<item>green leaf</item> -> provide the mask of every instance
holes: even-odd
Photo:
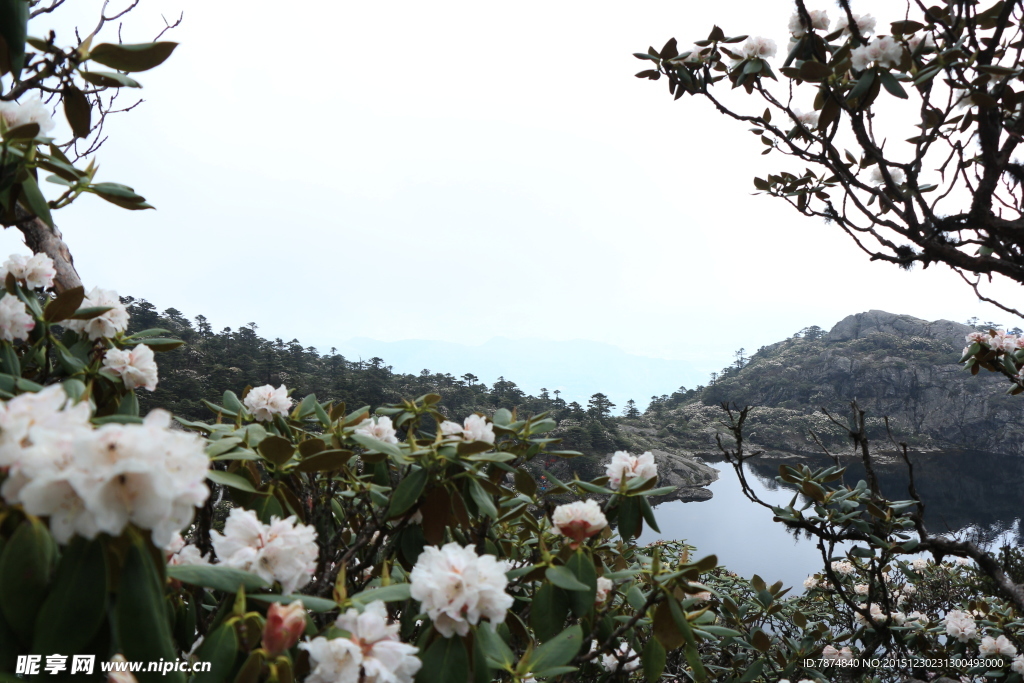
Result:
[[[104,43],[96,46],[90,50],[89,59],[103,65],[120,71],[133,72],[142,72],[153,68],[164,62],[177,47],[177,43],[165,41],[164,42],[137,44],[114,44]]]
[[[349,437],[370,452],[382,453],[395,458],[401,461],[405,461],[405,455],[397,445],[381,441],[363,434],[353,433]]]
[[[121,184],[108,182],[106,183],[99,183],[88,186],[86,190],[99,196],[107,201],[125,209],[132,210],[152,209],[154,207],[148,204],[142,196],[136,194],[132,188]]]
[[[279,594],[250,594],[246,597],[251,600],[270,603],[291,604],[297,600],[301,602],[305,608],[319,613],[326,612],[338,609],[338,604],[330,599],[313,596],[298,594],[281,595]]]
[[[74,314],[70,316],[70,319],[77,320],[89,320],[98,317],[111,310],[112,310],[112,307],[90,307],[80,308],[74,312]]]
[[[21,522],[4,545],[0,560],[0,613],[24,645],[31,644],[34,624],[45,599],[53,568],[55,545],[45,526],[38,518],[30,517]]]
[[[252,485],[247,479],[239,475],[218,470],[210,469],[207,473],[207,478],[218,484],[234,488],[251,493],[258,493]]]
[[[657,683],[660,679],[665,667],[667,658],[666,651],[656,638],[649,638],[643,649],[641,658],[643,665],[643,671],[647,683]]]
[[[576,655],[583,644],[583,632],[580,625],[576,624],[566,629],[553,638],[549,639],[534,652],[527,664],[527,671],[535,672],[567,665]]]
[[[352,602],[362,606],[378,600],[386,602],[404,601],[410,598],[411,583],[400,583],[387,586],[367,589],[351,597]]]
[[[879,75],[880,81],[887,91],[894,96],[901,99],[908,99],[908,95],[899,82],[889,71],[882,71]]]
[[[436,639],[421,656],[422,666],[415,679],[416,683],[467,683],[470,673],[469,656],[462,639],[457,637]]]
[[[352,456],[354,452],[347,450],[332,449],[320,452],[308,458],[303,459],[295,468],[295,471],[308,473],[330,471],[340,469]]]
[[[257,590],[270,586],[265,580],[254,574],[235,568],[218,565],[171,565],[166,568],[167,575],[184,583],[224,591],[231,594],[236,593],[241,585],[247,590]]]
[[[477,506],[481,513],[493,519],[497,519],[498,513],[491,496],[483,488],[476,478],[470,478],[467,480],[470,495]]]
[[[570,609],[568,599],[565,592],[550,583],[544,583],[537,591],[531,604],[529,619],[531,626],[539,640],[545,641],[560,632],[563,628]]]
[[[65,549],[54,578],[53,587],[36,616],[32,651],[37,653],[76,654],[93,638],[106,616],[107,586],[107,571],[102,544],[99,540],[90,541],[76,535]]]
[[[149,550],[142,538],[136,538],[128,550],[127,556],[121,569],[118,594],[114,610],[115,635],[125,657],[130,661],[175,661],[177,653],[171,635],[163,593],[163,586]],[[185,675],[174,670],[164,675],[160,672],[142,671],[136,673],[139,683],[185,683]]]
[[[20,378],[21,372],[21,368],[20,361],[12,344],[3,340],[0,344],[0,365],[5,373]]]
[[[414,467],[408,476],[403,479],[394,490],[387,513],[388,518],[399,517],[411,508],[419,499],[428,480],[429,472],[425,468]]]
[[[269,436],[261,441],[257,449],[267,460],[279,466],[291,459],[295,451],[294,445],[288,440],[282,437],[274,435],[275,436]]]
[[[91,84],[103,87],[109,87],[118,88],[125,87],[142,88],[141,84],[131,78],[116,72],[93,71],[80,72],[83,79]]]
[[[654,532],[660,533],[660,529],[657,525],[653,510],[647,498],[648,497],[640,496],[635,499],[639,508],[643,518]]]
[[[0,75],[10,71],[16,81],[20,79],[21,72],[24,66],[27,25],[29,17],[29,5],[28,0],[0,0],[0,52]]]
[[[21,200],[23,205],[28,211],[41,220],[52,229],[54,226],[49,206],[45,198],[41,192],[35,179],[29,173],[21,183]]]
[[[586,590],[571,590],[568,596],[573,613],[580,617],[590,613],[593,609],[596,596],[597,575],[593,560],[584,553],[582,549],[578,549],[566,562],[566,567],[580,583],[586,586]]]
[[[56,298],[49,302],[44,309],[44,319],[48,322],[55,322],[67,319],[79,309],[84,298],[84,287],[79,286],[74,288],[66,290],[58,294]]]
[[[233,671],[235,661],[237,657],[239,645],[234,623],[229,623],[225,621],[207,635],[196,654],[197,661],[210,662],[209,669],[200,672],[192,679],[192,683],[221,683],[228,680]]]
[[[578,580],[570,569],[564,566],[549,566],[545,572],[546,578],[553,584],[561,588],[571,591],[590,591],[590,586]]]
[[[618,531],[623,540],[627,542],[634,537],[638,536],[642,522],[642,516],[636,498],[628,497],[620,499],[618,509]]]
[[[502,408],[496,411],[492,419],[493,424],[499,426],[504,427],[512,423],[512,415],[510,411],[504,408]]]
[[[84,138],[88,136],[91,130],[91,105],[86,95],[76,87],[72,85],[65,88],[63,92],[63,104],[65,116],[76,138]]]
[[[515,656],[505,641],[494,629],[494,625],[489,622],[483,622],[476,628],[476,634],[483,646],[488,656],[502,667],[507,667],[515,662]]]

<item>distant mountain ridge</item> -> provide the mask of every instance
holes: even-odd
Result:
[[[909,316],[874,310],[846,317],[825,334],[813,339],[793,338],[760,349],[743,368],[731,371],[712,385],[678,398],[675,404],[656,405],[634,425],[653,447],[704,450],[713,446],[723,402],[754,406],[747,423],[747,437],[759,447],[798,452],[820,452],[808,433],[811,429],[830,446],[848,451],[849,445],[844,429],[832,423],[819,409],[826,408],[843,423],[849,416],[849,402],[854,399],[868,414],[869,436],[877,447],[890,447],[883,418],[887,415],[894,437],[920,449],[965,449],[1015,455],[1024,455],[1024,400],[1006,395],[1008,384],[1003,376],[983,371],[975,377],[958,364],[966,335],[976,328],[946,320],[930,322]]]

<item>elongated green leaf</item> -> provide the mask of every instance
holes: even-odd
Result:
[[[21,198],[21,202],[26,209],[45,223],[48,227],[53,228],[54,226],[48,203],[39,188],[35,179],[29,173],[21,183],[22,193]]]
[[[528,670],[535,672],[566,665],[575,657],[582,645],[583,633],[580,625],[574,624],[540,646],[533,654],[528,663]]]
[[[29,17],[29,0],[0,0],[0,35],[3,39],[0,46],[6,45],[6,54],[0,55],[0,74],[11,71],[15,80],[19,79],[24,66],[27,25]]]
[[[470,672],[470,665],[469,656],[462,638],[454,637],[450,638],[439,638],[434,641],[421,657],[422,666],[415,679],[416,683],[467,683]]]
[[[297,594],[282,595],[278,594],[248,594],[247,598],[253,600],[269,603],[291,604],[297,600],[301,602],[305,608],[317,612],[326,612],[337,609],[338,605],[332,600],[320,597]]]
[[[140,537],[130,547],[120,573],[119,589],[114,611],[116,636],[125,658],[131,661],[175,661],[176,653],[164,604],[163,589],[153,559]],[[136,674],[139,683],[185,683],[185,675],[174,670],[164,675],[159,672],[141,671]]]
[[[116,88],[125,87],[141,88],[141,85],[133,79],[115,72],[95,71],[81,72],[82,78],[91,84],[103,87],[112,87]]]
[[[217,628],[207,635],[196,654],[197,660],[210,663],[209,670],[198,673],[192,680],[192,683],[222,683],[228,680],[233,673],[233,669],[238,652],[238,639],[233,623],[222,622]]]
[[[567,566],[551,566],[546,569],[545,574],[546,578],[553,584],[561,588],[571,591],[590,591],[590,586],[578,580]]]
[[[257,575],[235,568],[217,565],[173,565],[167,567],[166,572],[168,576],[184,583],[220,590],[233,594],[242,586],[247,590],[256,590],[268,587],[268,583]]]
[[[44,524],[38,518],[30,517],[20,523],[12,535],[4,545],[0,561],[0,610],[6,623],[14,630],[20,641],[27,646],[31,643],[37,615],[45,599],[52,573],[55,550],[54,544]]]
[[[166,41],[162,42],[137,44],[116,44],[102,43],[92,48],[89,54],[91,60],[103,65],[120,71],[133,72],[142,72],[153,68],[164,62],[171,54],[178,45],[173,42]]]
[[[32,648],[33,653],[77,654],[93,638],[106,616],[107,588],[107,571],[102,544],[97,540],[89,541],[81,537],[74,537],[65,549],[54,578],[53,585],[35,620],[35,631]]]
[[[207,472],[207,478],[215,483],[252,493],[256,493],[257,491],[248,480],[239,475],[212,469]]]
[[[308,458],[303,459],[295,468],[296,471],[309,473],[316,472],[333,471],[341,468],[352,456],[354,452],[347,450],[332,449],[320,452]]]
[[[667,656],[666,651],[656,638],[649,638],[643,649],[641,658],[643,665],[643,671],[647,683],[657,683],[660,679],[665,667]]]
[[[533,600],[529,617],[530,625],[539,640],[545,641],[562,631],[570,609],[568,600],[565,591],[549,583],[544,583],[537,591]]]
[[[566,567],[580,583],[586,586],[586,590],[571,590],[568,595],[573,613],[582,617],[593,610],[596,594],[597,576],[593,560],[584,553],[582,549],[578,549],[566,562]]]
[[[424,468],[415,467],[396,487],[391,499],[387,514],[389,518],[401,516],[413,506],[419,499],[425,487],[430,473]]]
[[[378,600],[386,602],[404,601],[410,598],[410,593],[411,585],[408,583],[401,583],[377,588],[371,588],[352,596],[351,600],[355,603],[365,605]]]
[[[84,298],[84,287],[80,286],[63,291],[54,299],[47,304],[44,310],[44,319],[49,322],[55,322],[67,319],[79,309]]]
[[[480,624],[476,631],[477,635],[483,645],[488,657],[495,661],[502,667],[510,665],[515,662],[515,656],[512,651],[501,636],[495,632],[493,624],[488,622]]]
[[[491,496],[483,488],[476,478],[469,478],[468,483],[469,492],[481,513],[493,519],[497,519],[498,513]]]

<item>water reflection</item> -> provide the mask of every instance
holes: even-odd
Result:
[[[728,463],[708,459],[708,463],[722,471],[719,480],[710,486],[714,498],[699,503],[668,502],[656,507],[661,535],[646,530],[640,541],[644,543],[661,538],[684,539],[697,547],[700,555],[716,553],[721,563],[747,578],[756,572],[770,583],[779,579],[799,592],[804,577],[822,567],[822,557],[813,540],[798,530],[792,530],[772,521],[771,511],[752,504],[743,496],[737,476]],[[1024,458],[966,451],[912,455],[916,486],[926,505],[925,522],[931,532],[954,532],[995,548],[1004,543],[1024,545],[1021,520],[1024,497]],[[785,506],[795,493],[775,480],[780,464],[806,463],[812,467],[832,464],[828,458],[801,458],[797,459],[757,458],[745,464],[748,483],[765,502]],[[908,499],[906,465],[892,456],[875,467],[883,493],[892,499]],[[845,481],[852,485],[864,477],[863,468],[854,458],[842,463],[848,467]]]

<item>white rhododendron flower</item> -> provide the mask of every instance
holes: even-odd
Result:
[[[0,300],[0,339],[10,342],[20,339],[25,341],[35,326],[35,321],[29,313],[24,303],[14,295],[4,294]]]
[[[370,437],[387,443],[398,444],[397,433],[389,416],[379,416],[374,418],[368,418],[359,423],[355,429],[355,433]]]
[[[55,126],[50,110],[38,96],[33,96],[20,103],[11,101],[0,101],[0,115],[3,119],[8,129],[34,123],[40,125],[40,133],[44,135],[51,131]]]
[[[309,583],[315,570],[318,548],[315,541],[317,534],[314,528],[297,522],[297,518],[293,516],[283,519],[272,517],[269,525],[263,524],[252,510],[233,508],[226,521],[223,534],[216,531],[211,532],[212,544],[221,564],[252,572],[269,582],[280,582],[283,593],[289,594]]]
[[[130,390],[141,387],[154,392],[158,382],[158,370],[153,350],[145,344],[139,344],[130,350],[110,349],[105,353],[103,360],[103,367],[120,376],[126,388]]]
[[[185,565],[189,566],[200,565],[209,565],[209,559],[202,554],[198,547],[192,544],[187,544],[179,532],[176,532],[172,540],[164,549],[168,566],[172,566]]]
[[[903,45],[888,35],[875,40],[867,45],[858,47],[852,50],[850,54],[852,68],[857,71],[862,71],[873,63],[880,67],[886,67],[893,68],[898,66],[903,57]]]
[[[309,676],[305,679],[307,683],[336,683],[340,682],[365,683],[412,683],[414,677],[423,664],[416,656],[418,648],[399,641],[399,625],[388,623],[386,607],[382,601],[374,601],[367,605],[361,614],[353,608],[337,618],[335,626],[350,633],[350,637],[330,639],[320,637],[299,644],[299,648],[309,652],[312,670]]]
[[[436,630],[443,636],[466,635],[470,625],[475,625],[484,617],[494,624],[502,623],[514,599],[504,591],[508,583],[505,573],[509,568],[509,564],[490,555],[478,556],[472,547],[462,547],[453,542],[440,547],[428,546],[424,548],[410,574],[411,597],[421,603],[421,607],[430,617]]]
[[[818,111],[803,112],[799,109],[794,108],[793,111],[796,120],[807,128],[812,129],[817,127],[820,115]]]
[[[275,388],[269,384],[251,389],[244,398],[243,404],[257,421],[267,422],[272,421],[275,415],[287,416],[293,402],[288,396],[288,391],[285,385]]]
[[[834,646],[830,645],[826,645],[822,651],[822,658],[830,660],[835,660],[839,659],[839,651]]]
[[[634,456],[624,451],[616,451],[613,456],[611,461],[606,467],[606,474],[609,478],[609,487],[614,490],[618,489],[622,483],[637,477],[646,479],[657,476],[657,467],[652,452],[646,452],[639,456]]]
[[[683,51],[689,53],[683,61],[686,63],[703,63],[707,61],[710,56],[710,50],[705,54],[701,55],[703,50],[707,49],[707,46],[702,47],[694,45],[687,51]]]
[[[946,616],[944,621],[946,628],[946,633],[961,642],[966,642],[977,636],[977,628],[974,618],[968,613],[958,610],[951,610]]]
[[[1005,655],[1013,658],[1017,653],[1017,649],[1005,635],[1001,635],[996,638],[989,636],[983,637],[979,646],[979,653],[984,656],[989,655]]]
[[[803,585],[806,589],[810,590],[818,588],[820,584],[819,580],[814,576],[809,576],[804,580]]]
[[[450,421],[443,421],[440,426],[441,436],[458,438],[468,442],[480,441],[492,444],[496,441],[492,424],[488,423],[484,417],[474,414],[466,418],[463,425]]]
[[[639,658],[633,649],[628,646],[628,643],[623,642],[611,653],[606,653],[601,656],[601,662],[604,669],[609,672],[614,672],[618,671],[629,672],[633,671],[639,668],[641,663]]]
[[[597,534],[607,526],[607,520],[598,503],[592,499],[557,506],[552,516],[553,531],[573,540],[577,544],[587,538]]]
[[[917,51],[918,47],[923,43],[922,52],[928,52],[935,49],[935,44],[931,35],[926,33],[918,33],[908,39],[907,42],[909,49],[913,52]]]
[[[929,619],[926,614],[919,611],[914,611],[907,615],[907,623],[922,628],[927,627],[929,623]]]
[[[855,572],[855,567],[851,562],[844,560],[839,561],[833,561],[831,564],[831,568],[833,572],[841,576],[849,575]]]
[[[857,595],[867,595],[869,592],[869,586],[866,584],[857,584],[854,589]]]
[[[954,565],[961,567],[972,566],[972,560],[968,558],[957,557],[953,559]],[[1020,344],[1021,340],[1018,338],[1018,347]]]
[[[111,310],[88,320],[68,320],[62,324],[69,329],[87,337],[93,341],[103,338],[111,338],[127,329],[129,316],[125,307],[115,291],[94,287],[86,296],[81,305],[82,308],[101,307],[109,307]]]
[[[809,10],[808,14],[811,20],[811,28],[818,30],[827,31],[830,23],[826,10]],[[791,34],[796,37],[800,37],[806,34],[806,29],[800,16],[799,12],[795,12],[790,18],[788,27]]]
[[[911,565],[914,569],[919,571],[925,569],[930,565],[930,561],[925,558],[917,558],[911,561]]]
[[[613,589],[614,585],[610,579],[603,577],[599,577],[597,580],[597,585],[595,597],[595,604],[601,605],[607,600],[609,592]]]
[[[109,424],[93,430],[88,422],[90,411],[88,402],[70,406],[62,388],[56,384],[36,394],[25,394],[9,401],[0,412],[0,466],[11,467],[1,492],[7,503],[21,504],[29,514],[49,517],[51,532],[58,543],[65,543],[75,534],[93,539],[100,531],[117,537],[129,523],[150,530],[154,544],[163,548],[174,540],[175,533],[192,521],[193,509],[202,505],[210,493],[205,481],[210,462],[199,439],[193,434],[170,429],[170,414],[154,409],[141,424]]]
[[[1024,655],[1017,655],[1014,659],[1011,665],[1011,669],[1015,672],[1019,674],[1024,675]]]
[[[862,36],[867,36],[874,32],[876,25],[876,19],[870,15],[861,15],[854,13],[853,17],[859,32]],[[840,12],[840,15],[833,30],[843,30],[845,34],[849,35],[851,33],[849,29],[849,18],[845,12]]]
[[[767,59],[775,56],[777,49],[775,41],[767,38],[753,36],[748,38],[741,48],[740,53],[741,57],[745,59],[756,58]]]
[[[873,165],[869,174],[869,183],[879,185],[885,184],[885,180],[882,174],[881,168],[877,165]],[[891,178],[896,185],[902,185],[905,180],[905,175],[902,169],[895,167],[889,167],[888,170]]]
[[[40,253],[29,257],[19,254],[13,254],[0,267],[0,285],[4,282],[9,273],[17,280],[23,281],[31,289],[46,289],[52,287],[56,272],[52,259],[45,254]]]

